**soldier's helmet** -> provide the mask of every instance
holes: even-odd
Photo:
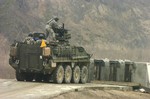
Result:
[[[39,39],[44,39],[44,34],[40,34],[39,37]]]
[[[52,18],[56,21],[58,21],[60,19],[56,16],[55,16]]]
[[[27,35],[29,36],[27,37],[33,37],[33,34],[31,33]]]

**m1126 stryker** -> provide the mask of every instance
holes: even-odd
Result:
[[[72,46],[69,44],[69,40],[71,36],[66,29],[62,28],[57,30],[56,37],[57,42],[49,42],[45,40],[45,34],[43,33],[33,33],[33,40],[29,42],[19,42],[17,41],[12,44],[10,50],[10,55],[9,64],[15,69],[16,73],[16,79],[19,81],[36,81],[40,82],[42,81],[47,82],[52,81],[56,83],[86,83],[88,79],[88,73],[90,61],[90,56],[85,50],[83,47]]]

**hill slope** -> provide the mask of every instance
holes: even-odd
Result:
[[[150,42],[149,44],[150,38],[150,13],[149,15],[150,8],[149,4],[150,4],[149,0],[107,0],[0,0],[0,40],[6,42],[3,42],[3,46],[0,47],[1,51],[1,55],[5,53],[5,59],[2,55],[0,58],[3,62],[0,66],[4,66],[8,65],[7,61],[4,62],[4,60],[8,60],[8,55],[9,45],[14,39],[21,40],[30,32],[37,31],[44,31],[46,21],[50,19],[53,15],[57,15],[60,19],[60,21],[65,23],[66,27],[69,29],[73,39],[70,40],[71,44],[75,45],[79,45],[85,47],[90,54],[93,54],[93,58],[105,58],[105,57],[113,59],[128,59],[142,61],[147,61],[150,59],[149,48]]]

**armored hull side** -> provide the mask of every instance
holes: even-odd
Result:
[[[88,70],[90,62],[90,55],[85,51],[83,47],[79,47],[67,45],[54,44],[54,45],[49,43],[46,47],[40,47],[42,42],[40,42],[33,44],[29,44],[21,42],[20,42],[13,44],[11,47],[14,51],[11,51],[10,56],[10,64],[16,71],[16,76],[17,80],[22,81],[26,80],[27,81],[31,81],[35,79],[37,81],[48,81],[52,80],[57,83],[61,83],[63,82],[67,83],[74,82],[72,83],[77,83],[81,82],[82,83],[86,83],[88,78]]]

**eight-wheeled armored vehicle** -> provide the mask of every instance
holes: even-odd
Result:
[[[10,56],[9,63],[16,71],[16,79],[19,81],[36,81],[40,82],[42,81],[47,82],[52,81],[56,83],[86,83],[88,79],[88,73],[90,61],[90,56],[85,50],[83,47],[72,46],[69,44],[69,40],[71,36],[66,29],[62,28],[58,29],[56,35],[56,40],[58,40],[54,42],[52,41],[47,41],[44,33],[33,33],[32,38],[32,40],[25,42],[27,41],[16,41],[11,45],[10,52]]]

